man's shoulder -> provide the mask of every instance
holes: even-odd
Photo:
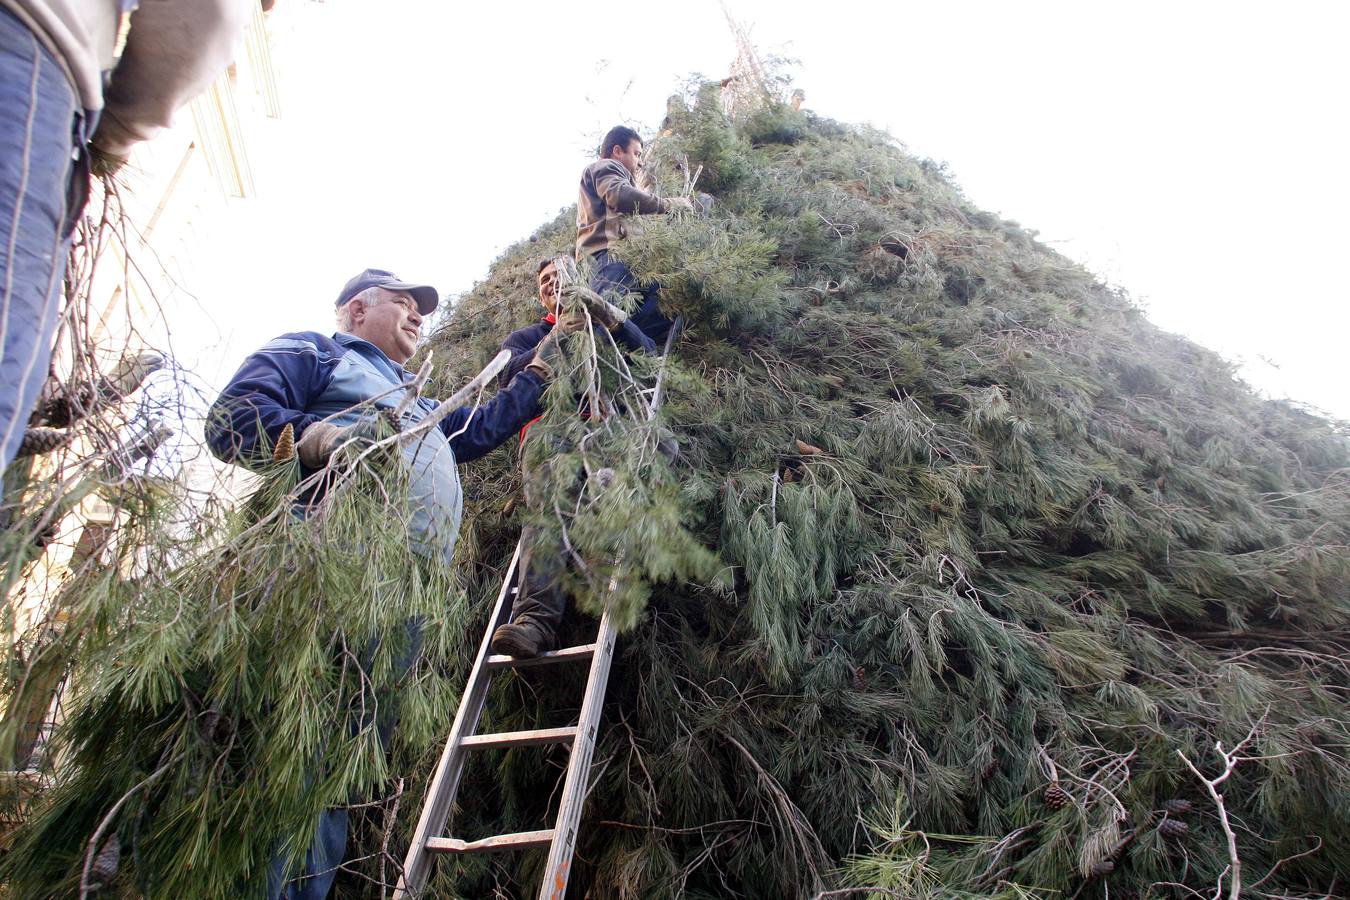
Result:
[[[265,353],[315,353],[322,358],[331,358],[344,355],[348,349],[331,336],[311,331],[285,333],[271,340],[259,350]]]
[[[588,165],[583,173],[583,178],[593,180],[603,175],[616,175],[628,181],[630,174],[622,164],[615,160],[606,158],[597,160]]]
[[[531,344],[536,343],[549,333],[552,327],[550,323],[541,321],[531,325],[512,331],[503,342],[503,346]]]

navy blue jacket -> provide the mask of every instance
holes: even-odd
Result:
[[[248,357],[212,407],[206,426],[207,444],[221,460],[248,465],[264,461],[286,425],[291,424],[298,440],[308,426],[322,419],[338,425],[352,424],[398,405],[405,393],[402,386],[414,376],[370,343],[343,332],[328,337],[313,331],[282,335]],[[455,409],[424,437],[401,447],[410,475],[412,509],[409,528],[423,545],[450,558],[458,532],[463,500],[455,463],[476,459],[500,445],[540,412],[541,380],[533,372],[522,372],[511,384],[482,406]],[[419,397],[405,415],[404,427],[424,419],[437,405],[435,400]]]
[[[540,342],[552,331],[554,324],[550,315],[537,323],[512,332],[502,343],[502,348],[512,351],[511,361],[499,376],[499,383],[503,386],[510,384],[532,359]],[[631,350],[652,353],[656,352],[655,343],[630,320],[624,322],[612,333],[617,343]]]

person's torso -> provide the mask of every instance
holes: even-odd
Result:
[[[442,554],[447,560],[452,556],[462,516],[462,490],[454,454],[447,437],[437,426],[401,446],[401,453],[409,472],[410,530],[423,551]],[[349,425],[371,415],[377,409],[394,410],[406,396],[405,384],[412,376],[369,344],[346,336],[334,336],[344,349],[320,395],[310,402],[306,412],[326,417],[335,424]],[[438,405],[430,398],[418,398],[404,414],[402,426],[405,431],[427,417]]]
[[[0,4],[23,22],[63,68],[83,107],[88,110],[102,109],[103,104],[103,76],[112,66],[122,14],[135,8],[138,0],[0,0]]]
[[[578,260],[608,247],[614,242],[627,236],[631,224],[625,216],[608,208],[596,185],[597,173],[603,168],[609,169],[610,160],[597,160],[585,169],[581,178],[577,208],[577,219],[576,256]],[[632,184],[630,175],[626,180],[628,184]]]

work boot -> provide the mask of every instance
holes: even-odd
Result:
[[[531,658],[554,648],[556,644],[556,635],[552,627],[529,616],[523,616],[519,620],[499,626],[493,633],[491,647],[495,653],[519,658]]]

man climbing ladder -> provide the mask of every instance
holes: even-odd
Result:
[[[656,346],[632,321],[597,296],[589,296],[575,284],[575,268],[569,256],[540,260],[537,277],[540,304],[546,313],[540,322],[516,331],[508,336],[501,347],[512,352],[512,361],[499,377],[504,389],[535,353],[535,348],[555,330],[566,332],[581,329],[589,318],[597,335],[603,327],[613,337],[617,345],[634,352],[655,353]],[[521,536],[522,548],[512,620],[494,630],[492,648],[495,653],[518,657],[533,657],[554,647],[567,602],[561,583],[562,570],[567,566],[567,549],[556,540],[551,547],[533,520],[524,526]],[[572,448],[567,441],[551,436],[540,465],[530,466],[526,442],[530,427],[528,423],[520,432],[522,485],[526,506],[531,517],[547,516],[547,484],[550,473],[580,488],[585,480],[584,470],[548,473],[550,459]],[[564,288],[578,301],[561,321],[556,317]],[[582,417],[590,419],[591,409],[581,397]],[[578,491],[569,490],[573,501]]]
[[[577,834],[616,635],[606,603],[594,642],[522,658],[492,654],[492,634],[509,620],[524,537],[508,566],[440,761],[430,785],[394,897],[401,899],[418,897],[430,874],[432,853],[458,854],[544,847],[550,848],[539,896],[559,900],[565,896]],[[551,829],[504,834],[468,842],[444,835],[470,750],[570,742],[572,746],[555,823]],[[498,670],[587,660],[591,664],[576,726],[482,735],[476,733],[493,673]],[[647,408],[647,420],[652,421],[661,403],[666,360],[681,325],[678,319],[667,335],[663,356]],[[616,584],[612,580],[608,588],[611,595]]]

